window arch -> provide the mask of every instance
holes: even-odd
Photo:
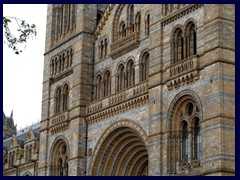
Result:
[[[148,78],[149,74],[149,54],[150,53],[146,52],[142,55],[140,67],[140,73],[141,81],[144,81]]]
[[[102,75],[98,74],[100,75],[97,75],[96,79],[95,94],[95,98],[96,100],[101,98],[102,96],[102,83],[103,85],[102,79]]]
[[[59,5],[55,4],[53,10],[53,17],[55,24],[53,24],[54,28],[53,42],[54,43],[56,43],[59,39],[64,37],[66,35],[74,30],[76,26],[76,5],[74,4],[67,4]]]
[[[67,84],[65,84],[63,88],[63,111],[64,111],[68,110],[68,106],[69,92],[69,88]]]
[[[130,33],[133,32],[134,32],[134,6],[132,3],[130,6],[129,4],[128,11],[129,16],[128,19],[129,23],[129,27]]]
[[[174,32],[173,43],[172,42],[173,50],[173,62],[175,63],[179,61],[184,59],[184,42],[183,33],[181,28],[177,28]]]
[[[166,130],[169,131],[168,136],[169,136],[168,143],[172,146],[169,146],[168,153],[168,172],[176,172],[178,168],[180,171],[188,167],[195,168],[201,165],[201,160],[202,152],[201,148],[202,140],[201,138],[202,134],[201,124],[202,114],[202,108],[201,101],[197,94],[193,91],[185,90],[176,95],[171,104],[169,110],[167,114],[167,126]]]
[[[55,144],[54,142],[53,145],[50,155],[51,159],[51,163],[50,174],[52,176],[68,176],[68,168],[69,146],[67,142],[66,144],[66,141],[62,139],[58,138],[60,140],[55,140]]]
[[[148,13],[146,14],[145,23],[145,35],[147,35],[147,37],[150,33],[150,14]]]
[[[122,38],[126,36],[126,26],[124,22],[123,21],[120,25],[120,37]]]
[[[192,56],[197,54],[197,36],[195,24],[191,21],[187,22],[185,28],[181,28],[183,27],[179,25],[178,26],[173,32],[171,46],[172,59],[172,63],[176,63],[184,59]]]
[[[119,91],[125,88],[125,69],[123,64],[120,64],[117,71],[117,90]]]
[[[106,35],[105,37],[100,39],[99,44],[98,50],[99,49],[98,51],[100,52],[98,52],[99,58],[100,59],[106,58],[107,56],[108,50],[107,52],[108,48],[108,38]]]
[[[135,20],[136,18],[135,22],[136,26],[136,31],[140,31],[141,23],[141,13],[139,13],[141,12],[137,13]]]
[[[111,94],[111,75],[109,70],[107,70],[104,75],[104,97],[105,97]]]
[[[129,60],[129,61],[127,65],[127,84],[126,82],[127,87],[129,87],[135,84],[135,71],[134,64],[133,60]]]
[[[197,39],[196,35],[195,24],[193,22],[189,22],[186,27],[186,31],[185,29],[186,33],[186,58],[194,55],[197,53],[196,40]]]
[[[62,97],[61,95],[62,95],[61,87],[59,87],[56,92],[55,101],[55,114],[57,114],[61,112],[61,103],[62,99],[61,101]]]

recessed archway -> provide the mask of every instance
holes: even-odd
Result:
[[[138,131],[140,127],[138,125],[137,130],[133,127],[128,126],[127,124],[117,127],[116,123],[115,126],[113,124],[114,129],[108,132],[104,139],[100,142],[98,150],[95,150],[95,158],[93,159],[93,163],[90,172],[91,175],[96,176],[146,176],[148,167],[148,154],[147,149],[145,143],[145,138],[141,136],[142,128],[140,132]],[[137,125],[134,123],[135,127]]]

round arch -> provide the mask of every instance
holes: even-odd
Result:
[[[195,91],[191,90],[184,90],[176,95],[172,101],[169,107],[167,114],[166,125],[167,123],[167,130],[173,129],[171,123],[176,115],[176,110],[178,110],[179,106],[181,106],[184,101],[189,100],[191,100],[195,102],[200,112],[199,114],[199,118],[202,119],[203,114],[202,109],[202,104],[200,98]]]
[[[51,166],[50,165],[50,170],[49,174],[52,176],[67,176],[68,174],[68,162],[70,154],[70,148],[69,143],[66,137],[62,135],[61,135],[57,137],[56,138],[52,144],[49,155],[50,162]]]
[[[111,125],[104,131],[102,136],[100,137],[95,149],[94,150],[92,159],[89,170],[89,174],[94,176],[99,175],[110,176],[136,176],[147,175],[148,161],[148,153],[146,145],[146,140],[147,136],[145,132],[138,124],[131,120],[126,119],[118,122]]]
[[[184,168],[184,162],[188,162],[190,159],[199,161],[200,153],[196,149],[200,150],[200,145],[195,144],[196,134],[195,132],[196,128],[196,124],[200,128],[201,125],[199,124],[203,118],[202,105],[201,100],[195,91],[189,90],[184,90],[176,95],[172,101],[170,105],[167,113],[166,124],[167,137],[167,141],[169,145],[167,148],[167,168],[169,173],[175,173],[179,169]],[[198,146],[199,148],[194,148]]]
[[[24,173],[23,176],[32,176],[32,173],[28,171]]]

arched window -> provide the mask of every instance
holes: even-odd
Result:
[[[122,63],[118,68],[118,76],[117,81],[118,79],[117,86],[117,90],[119,91],[125,88],[125,77],[124,66]]]
[[[189,159],[190,155],[189,142],[188,129],[188,125],[186,121],[184,121],[182,129],[182,159],[183,161],[187,161]]]
[[[61,112],[61,96],[62,92],[61,94],[61,88],[59,87],[56,92],[55,101],[55,113],[57,114]]]
[[[148,13],[145,20],[145,35],[147,35],[147,37],[150,33],[150,14]]]
[[[136,16],[136,23],[135,21],[136,27],[136,31],[140,31],[141,23],[141,16],[140,11]]]
[[[195,118],[194,133],[194,159],[200,159],[201,155],[201,131],[199,118]]]
[[[69,93],[69,89],[67,84],[65,84],[63,88],[63,111],[69,110],[68,109],[68,105]]]
[[[101,40],[99,49],[100,55],[100,59],[103,59],[104,55],[103,52],[104,54],[104,42],[105,41]]]
[[[56,75],[58,71],[58,58],[56,56],[55,61],[55,66],[54,75]]]
[[[183,59],[184,59],[184,40],[182,30],[179,28],[175,30],[172,44],[173,54],[172,52],[173,56],[173,63],[175,63]]]
[[[186,57],[189,57],[196,54],[197,50],[196,43],[197,38],[196,37],[196,32],[194,23],[190,22],[191,23],[188,23],[186,30]]]
[[[148,78],[149,74],[149,53],[147,52],[145,53],[144,53],[142,57],[141,67],[140,74],[141,72],[140,76],[142,81],[144,81]]]
[[[107,52],[108,40],[106,37],[104,40],[104,59],[107,55]]]
[[[129,26],[130,32],[134,32],[134,5],[132,4],[130,5],[129,6]]]
[[[100,99],[102,96],[102,82],[103,84],[102,80],[102,76],[100,75],[98,75],[96,79],[96,84],[95,95],[95,99]]]
[[[120,34],[121,38],[125,37],[126,35],[126,26],[124,22],[122,22],[120,26]]]
[[[109,71],[106,71],[104,75],[104,97],[105,97],[111,94],[111,76]]]
[[[66,70],[65,69],[65,53],[63,53],[62,56],[62,71]]]
[[[51,75],[52,77],[55,73],[54,69],[55,70],[54,68],[55,66],[54,58],[53,60],[52,58],[50,67],[51,71]]]
[[[75,19],[76,13],[76,5],[74,4],[62,4],[64,5],[55,4],[53,10],[53,18],[55,23],[54,26],[55,33],[53,41],[57,43],[58,39],[62,38],[67,34],[75,29],[76,25]]]
[[[129,87],[135,84],[135,75],[134,62],[131,60],[130,60],[127,65],[127,87]]]

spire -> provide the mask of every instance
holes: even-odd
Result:
[[[13,109],[11,113],[11,118],[13,118]]]

